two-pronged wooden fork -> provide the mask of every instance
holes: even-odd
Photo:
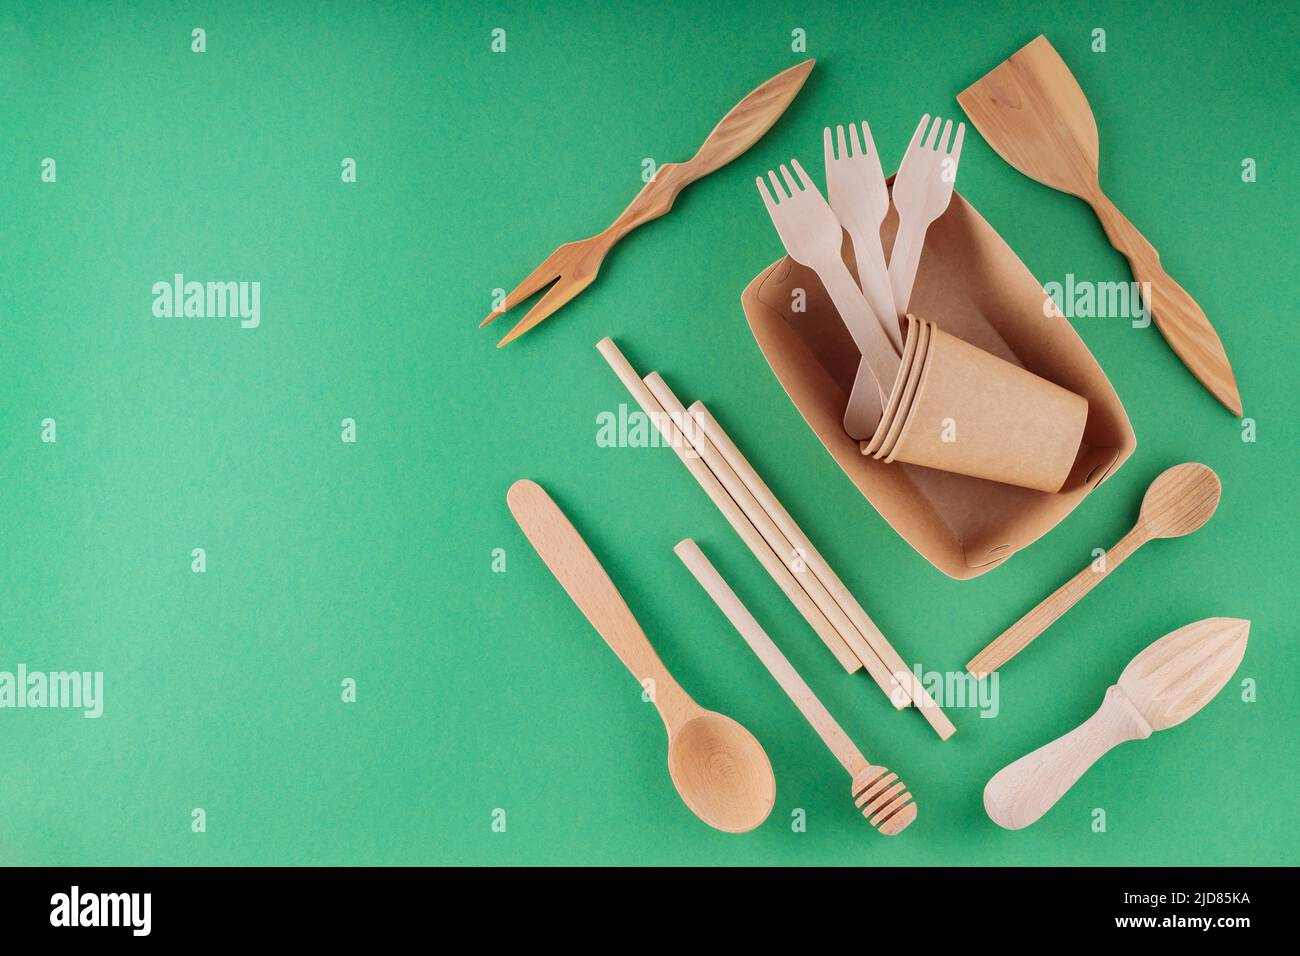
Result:
[[[767,80],[734,106],[708,136],[695,155],[686,162],[664,164],[613,223],[595,236],[562,245],[528,275],[480,325],[485,325],[554,282],[544,296],[497,345],[503,346],[528,331],[578,295],[594,280],[606,254],[627,232],[670,211],[679,192],[687,185],[734,160],[760,139],[785,111],[802,86],[815,61],[810,58]]]

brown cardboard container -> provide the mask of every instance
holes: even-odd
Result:
[[[1137,443],[1127,415],[1103,371],[1065,318],[1045,315],[1046,292],[999,235],[957,192],[948,209],[929,229],[909,309],[942,332],[1029,371],[1087,400],[1087,414],[1080,448],[1058,493],[1050,493],[905,463],[877,460],[872,453],[898,452],[907,423],[903,414],[897,434],[874,435],[864,448],[842,430],[842,415],[860,358],[857,350],[816,275],[786,257],[757,275],[742,294],[742,306],[761,351],[794,404],[835,460],[886,521],[934,566],[954,578],[967,579],[985,573],[1049,531],[1131,455]],[[887,248],[891,247],[896,221],[892,209],[881,233]],[[804,311],[794,311],[795,289],[803,290]],[[844,255],[852,270],[853,256],[846,237]]]
[[[887,463],[897,461],[1043,491],[1058,492],[1068,477],[1079,450],[1087,416],[1087,400],[1033,373],[977,348],[921,319],[908,315],[908,337],[929,338],[911,351],[911,367],[896,389],[889,406],[871,441],[861,443],[863,452]],[[902,369],[908,362],[906,345]]]

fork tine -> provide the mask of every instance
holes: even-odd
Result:
[[[769,215],[774,215],[776,203],[768,189],[764,180],[760,175],[755,181]]]
[[[797,159],[792,158],[791,162],[805,190],[809,190],[816,191],[815,186]]]
[[[908,146],[908,152],[918,147],[921,143],[923,135],[930,120],[930,114],[924,114]]]
[[[799,190],[794,179],[786,165],[782,164],[780,168],[783,177],[788,187],[792,198]],[[797,166],[797,161],[791,160]]]
[[[874,141],[867,122],[862,120],[861,125],[863,137],[863,142],[864,154],[874,154],[879,155],[874,145]]]
[[[828,126],[824,128],[824,162],[828,166],[835,161],[835,153],[832,136],[831,128]]]
[[[956,134],[950,156],[955,165],[959,159],[963,143],[965,126],[964,122],[959,122]]]
[[[864,152],[859,142],[858,132],[855,124],[849,124],[850,151],[853,156],[863,156]]]
[[[939,142],[938,149],[939,153],[947,153],[952,130],[952,122],[949,120],[944,123],[942,136]]]
[[[782,201],[789,198],[782,187],[777,177],[775,170],[769,170],[768,175],[773,188],[773,192],[778,202]]]
[[[551,263],[555,256],[554,251],[508,295],[501,306],[490,313],[480,324],[480,328],[485,326],[521,302],[529,298],[545,286],[559,278],[560,273]]]
[[[525,316],[498,344],[498,348],[505,346],[538,324],[571,300],[584,289],[593,279],[594,275],[584,280],[572,280],[562,276],[559,280]]]
[[[929,150],[934,149],[942,122],[941,118],[936,115],[932,124],[923,147]]]
[[[840,159],[844,159],[848,158],[850,154],[846,146],[845,131],[843,125],[836,125],[837,146]]]

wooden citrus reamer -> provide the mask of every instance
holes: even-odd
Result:
[[[983,794],[986,811],[997,825],[1014,830],[1029,826],[1049,810],[1097,760],[1111,749],[1127,741],[1146,739],[1153,733],[1177,725],[1197,713],[1216,696],[1237,669],[1245,652],[1251,622],[1232,618],[1210,618],[1190,624],[1159,639],[1135,656],[1106,694],[1100,709],[1080,726],[1002,769],[988,783]]]

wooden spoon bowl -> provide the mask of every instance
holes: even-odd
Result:
[[[912,796],[896,774],[881,766],[870,765],[855,775],[851,784],[854,800],[866,819],[884,835],[896,835],[912,823],[917,817],[917,807]]]
[[[1203,463],[1188,462],[1169,468],[1154,479],[1145,494],[1140,508],[1139,523],[1148,538],[1174,538],[1192,533],[1205,524],[1215,512],[1220,501],[1222,488],[1220,480],[1216,473]]]
[[[760,825],[769,815],[775,800],[774,774],[764,749],[749,731],[733,719],[714,711],[702,710],[671,733],[668,754],[669,773],[681,798],[700,819],[719,830],[731,833],[749,832]]]

